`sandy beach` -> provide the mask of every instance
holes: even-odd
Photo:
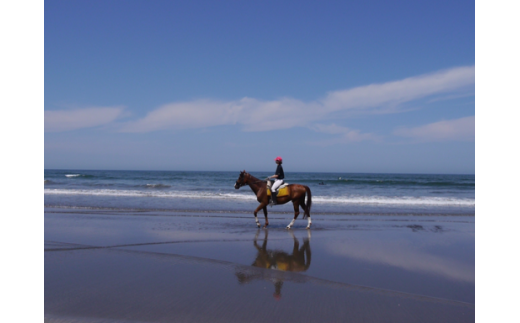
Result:
[[[290,214],[271,214],[269,229],[257,229],[251,214],[198,212],[150,212],[45,208],[45,320],[49,322],[322,322],[474,322],[475,273],[474,216],[413,216],[385,215],[313,216],[313,230],[305,230],[306,221],[298,220],[293,230],[285,230]]]

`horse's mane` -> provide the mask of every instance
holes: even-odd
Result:
[[[250,179],[254,182],[251,184],[254,184],[258,182],[264,183],[265,185],[265,181],[259,179],[253,176],[252,174],[248,173],[244,170],[243,172],[242,172],[245,176],[246,174],[250,176]]]
[[[259,179],[248,173],[250,175],[251,179],[252,179],[263,182],[264,181],[262,181]]]

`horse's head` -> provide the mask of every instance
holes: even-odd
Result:
[[[245,171],[241,171],[239,177],[234,185],[235,189],[238,189],[243,186],[246,185],[249,178],[249,174],[244,170]]]

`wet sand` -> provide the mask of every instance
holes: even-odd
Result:
[[[337,216],[313,216],[313,230],[305,230],[306,222],[298,219],[292,231],[284,230],[291,216],[279,214],[270,215],[270,229],[257,229],[251,214],[176,212],[126,212],[103,210],[45,209],[45,320],[49,322],[324,322],[474,322],[475,270],[474,216]]]

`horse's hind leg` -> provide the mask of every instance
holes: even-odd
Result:
[[[304,213],[306,209],[305,202],[305,197],[303,197],[300,201],[300,205],[304,211]],[[310,214],[309,212],[308,221],[308,227],[307,225],[306,229],[310,229],[312,223],[310,215]]]
[[[291,229],[291,228],[293,225],[300,212],[299,211],[299,203],[296,199],[294,202],[293,200],[294,212],[295,214],[293,219],[286,228],[287,229]]]

